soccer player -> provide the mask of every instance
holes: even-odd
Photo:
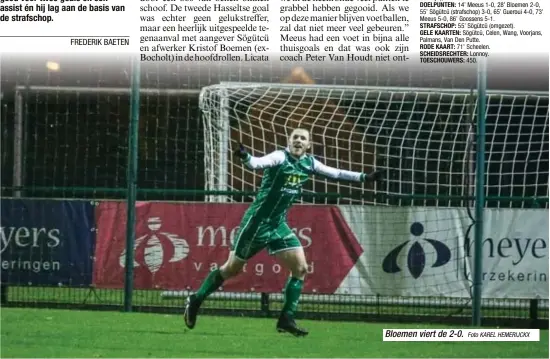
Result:
[[[251,156],[241,144],[235,153],[248,168],[256,170],[263,169],[264,171],[260,189],[255,199],[244,215],[232,245],[227,261],[219,268],[210,272],[196,293],[187,298],[184,316],[186,326],[191,329],[195,327],[198,311],[204,300],[227,280],[239,274],[246,262],[263,249],[267,249],[270,255],[274,255],[291,274],[286,284],[284,294],[284,305],[275,328],[280,332],[287,332],[296,336],[306,336],[308,331],[297,326],[294,319],[307,270],[306,257],[300,241],[287,224],[286,213],[301,193],[302,187],[311,175],[319,174],[332,179],[362,182],[368,180],[379,180],[382,176],[383,171],[376,171],[370,174],[337,169],[327,166],[305,152],[311,147],[309,131],[303,129],[295,129],[289,136],[287,149],[272,152],[262,157]]]

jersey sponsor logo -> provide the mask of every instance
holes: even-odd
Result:
[[[155,273],[166,263],[174,263],[184,260],[189,254],[190,249],[186,240],[182,238],[177,234],[161,231],[162,223],[160,217],[150,217],[146,223],[151,233],[147,233],[137,238],[134,244],[134,251],[143,246],[143,252],[139,251],[134,260],[134,268],[145,265],[151,273]],[[119,263],[121,267],[125,267],[126,261],[126,249],[124,249],[119,258]],[[165,254],[170,252],[169,257]],[[169,252],[167,250],[170,245]]]
[[[307,179],[307,176],[292,174],[288,176],[287,175],[285,183],[283,186],[282,191],[288,194],[294,195],[299,194],[299,192],[301,188],[302,183]]]
[[[409,229],[414,239],[406,241],[390,251],[383,260],[382,264],[382,268],[384,272],[391,274],[397,273],[402,271],[398,263],[399,258],[402,251],[410,242],[414,242],[409,248],[407,256],[407,268],[412,277],[415,279],[419,278],[425,270],[429,256],[426,255],[425,246],[428,245],[434,249],[435,259],[429,267],[435,268],[443,266],[449,262],[451,258],[451,252],[448,246],[442,242],[434,239],[420,238],[424,232],[424,226],[418,222],[414,222]]]
[[[302,180],[301,176],[295,175],[292,175],[288,176],[285,184],[288,186],[295,187],[299,186],[302,181]]]

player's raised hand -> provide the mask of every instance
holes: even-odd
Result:
[[[238,146],[236,150],[234,151],[234,155],[244,160],[245,159],[247,158],[248,154],[248,153],[242,143],[238,143]]]
[[[378,181],[384,179],[385,173],[386,175],[386,170],[378,170],[372,172],[366,176],[366,180],[373,181]]]

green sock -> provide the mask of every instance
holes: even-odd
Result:
[[[221,286],[225,279],[222,277],[219,269],[214,269],[216,270],[210,272],[203,282],[201,286],[196,293],[196,297],[200,302],[204,301],[207,297]]]
[[[287,282],[285,287],[284,296],[285,298],[283,308],[283,312],[287,313],[292,316],[296,315],[298,304],[299,299],[302,290],[304,281],[293,277],[290,277]]]

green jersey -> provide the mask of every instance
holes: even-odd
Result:
[[[303,185],[308,181],[310,175],[318,174],[332,179],[354,181],[364,181],[366,174],[356,172],[337,169],[325,165],[310,155],[304,155],[300,158],[295,158],[286,149],[273,152],[263,157],[254,157],[249,155],[243,161],[246,166],[252,169],[263,169],[264,171],[259,193],[245,215],[251,215],[260,220],[276,223],[286,220],[286,214],[292,205],[301,194]]]

